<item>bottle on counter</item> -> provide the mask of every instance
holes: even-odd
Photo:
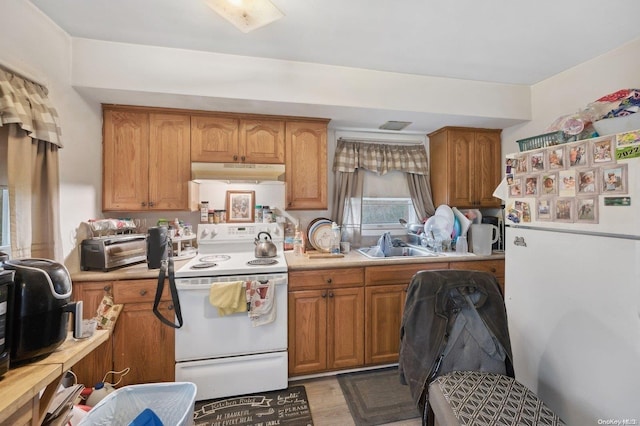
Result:
[[[331,254],[340,254],[340,239],[341,241],[340,227],[334,222],[333,221],[331,228],[332,233],[331,246],[331,251],[330,249]]]
[[[293,242],[294,255],[298,256],[303,254],[304,252],[304,245],[302,233],[296,226],[294,235]]]
[[[257,223],[262,223],[262,209],[263,209],[262,205],[255,205],[254,218],[254,222]]]

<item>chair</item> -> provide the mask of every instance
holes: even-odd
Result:
[[[408,384],[412,396],[422,414],[422,425],[487,425],[504,424],[559,425],[563,422],[531,392],[515,380],[505,306],[498,284],[494,276],[484,271],[434,270],[417,272],[412,279],[408,289],[401,329],[399,369],[401,383]]]

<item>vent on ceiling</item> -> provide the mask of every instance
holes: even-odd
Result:
[[[397,121],[387,121],[387,122],[380,126],[379,129],[387,130],[391,130],[398,131],[402,130],[412,123],[411,122]]]

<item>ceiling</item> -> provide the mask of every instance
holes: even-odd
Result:
[[[245,35],[208,7],[204,0],[30,0],[71,36],[75,37],[306,62],[402,73],[522,85],[534,84],[640,37],[640,0],[616,0],[609,2],[598,0],[451,0],[445,1],[423,0],[271,0],[286,15],[282,19]],[[396,115],[392,120],[403,120]]]

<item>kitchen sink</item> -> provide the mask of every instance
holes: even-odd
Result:
[[[437,257],[439,254],[430,251],[422,247],[409,245],[406,247],[392,247],[389,254],[383,258],[406,257]],[[378,258],[382,258],[384,257],[370,255],[369,252],[377,246],[373,246],[371,247],[366,247],[358,249],[357,251],[366,257],[375,259]]]

